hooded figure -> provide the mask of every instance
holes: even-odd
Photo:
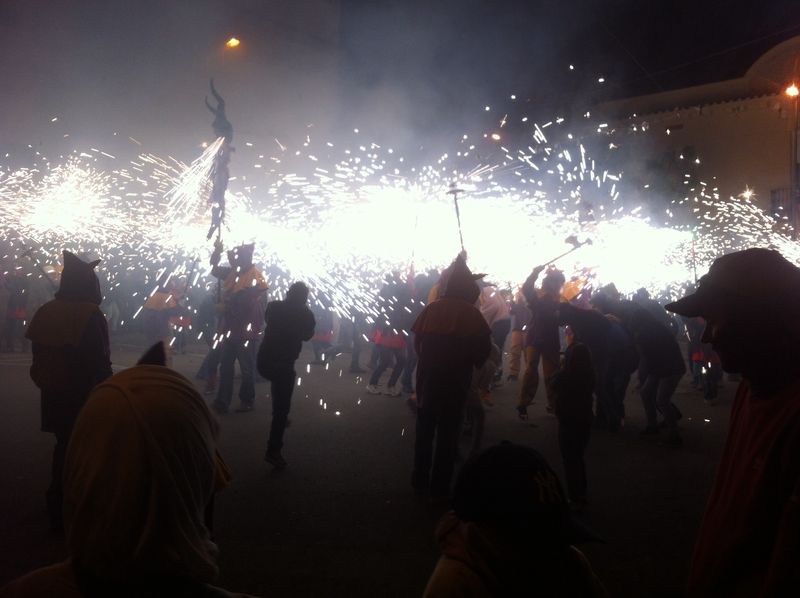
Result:
[[[187,378],[161,365],[139,365],[120,372],[95,388],[78,419],[66,458],[64,481],[64,506],[68,561],[29,573],[6,588],[3,596],[209,596],[222,597],[232,595],[208,584],[218,575],[217,550],[204,523],[204,512],[219,484],[220,464],[216,451],[217,424],[201,397]]]
[[[226,413],[229,409],[233,393],[235,364],[238,359],[241,372],[241,384],[239,394],[241,405],[238,411],[249,411],[253,409],[255,397],[255,380],[254,376],[255,346],[261,331],[261,300],[268,287],[265,277],[253,263],[254,244],[239,245],[228,252],[229,267],[219,267],[222,247],[218,242],[211,257],[212,275],[220,279],[222,294],[222,315],[219,332],[221,340],[220,351],[220,379],[217,395],[212,407],[220,414]]]
[[[42,431],[52,433],[56,436],[52,468],[52,480],[47,493],[47,503],[51,524],[56,530],[62,526],[62,491],[61,482],[64,457],[74,423],[92,388],[112,374],[107,323],[99,307],[102,297],[98,278],[94,270],[99,260],[87,264],[65,249],[63,253],[64,266],[59,289],[54,298],[36,311],[25,336],[32,341],[33,361],[30,372],[31,378],[41,390]]]
[[[491,330],[475,304],[481,292],[463,257],[459,256],[449,268],[450,274],[442,297],[426,306],[412,326],[418,357],[416,390],[418,403],[414,469],[412,484],[418,492],[430,492],[433,498],[442,498],[448,495],[457,450],[460,425],[474,369],[482,366],[491,352]],[[434,437],[436,441],[435,455],[433,449]]]

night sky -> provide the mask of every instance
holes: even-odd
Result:
[[[531,2],[508,0],[342,0],[338,122],[373,128],[377,134],[403,137],[451,135],[467,125],[485,103],[495,103],[513,93],[528,101],[533,114],[564,113],[601,100],[739,76],[764,50],[800,32],[800,8],[788,0],[708,2],[677,0],[568,0]],[[218,58],[219,46],[230,34],[239,34],[250,49],[247,64],[225,82],[231,91],[230,109],[252,120],[270,92],[268,84],[259,80],[259,63],[271,59],[259,38],[279,1],[253,0],[210,1],[206,0],[77,0],[69,3],[46,0],[1,0],[0,5],[0,74],[5,88],[0,96],[0,143],[4,148],[25,142],[35,143],[51,134],[49,119],[54,114],[67,124],[74,139],[90,143],[93,136],[117,128],[148,135],[171,148],[191,146],[207,133],[201,124],[208,118],[201,103],[209,75],[225,76],[226,64]],[[280,123],[270,127],[299,134],[316,115],[281,113]],[[237,129],[249,128],[240,115]]]

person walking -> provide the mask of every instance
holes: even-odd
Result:
[[[584,455],[589,441],[593,418],[592,406],[595,375],[591,352],[585,344],[575,341],[565,351],[564,367],[555,374],[552,382],[555,399],[555,413],[558,420],[558,442],[563,462],[569,499],[575,508],[582,509],[587,503],[587,485]]]
[[[291,405],[291,399],[296,379],[294,364],[300,353],[303,341],[309,341],[314,334],[315,324],[314,315],[307,306],[309,290],[303,282],[296,282],[288,289],[285,300],[270,301],[264,315],[266,326],[263,339],[258,351],[257,364],[259,373],[271,383],[272,413],[272,420],[265,459],[268,463],[279,469],[286,468],[286,462],[282,455],[283,440]]]
[[[527,328],[526,343],[526,371],[521,385],[517,409],[520,419],[527,419],[527,407],[533,403],[539,384],[539,364],[541,360],[546,393],[546,408],[549,414],[554,410],[553,395],[549,380],[559,367],[560,353],[560,342],[558,316],[561,288],[565,281],[564,274],[557,270],[550,270],[544,277],[540,291],[536,290],[534,285],[545,266],[537,266],[523,285],[522,290],[532,315]]]

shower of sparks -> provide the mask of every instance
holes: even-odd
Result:
[[[646,209],[653,203],[647,184],[635,202],[621,172],[605,165],[588,149],[610,132],[606,122],[596,127],[596,139],[580,138],[561,116],[545,123],[530,123],[527,116],[497,118],[488,105],[484,108],[485,128],[463,134],[453,148],[428,165],[413,164],[393,148],[370,142],[358,128],[348,137],[326,142],[306,137],[295,146],[274,139],[245,142],[231,164],[232,191],[226,194],[226,220],[221,234],[227,247],[255,241],[257,264],[268,274],[271,297],[282,296],[292,280],[306,280],[317,302],[324,298],[343,319],[356,311],[375,317],[375,295],[386,273],[418,273],[446,266],[461,249],[449,188],[453,182],[465,191],[459,198],[462,231],[471,266],[501,287],[516,289],[534,267],[572,248],[564,241],[570,234],[593,241],[558,261],[556,267],[594,287],[612,282],[624,293],[643,287],[662,297],[674,296],[719,254],[754,245],[773,247],[800,263],[800,251],[784,219],[767,215],[756,206],[750,188],[737,198],[724,199],[706,183],[691,184],[685,198],[672,208],[692,212],[694,221],[678,223],[671,207],[657,223]],[[163,275],[168,275],[180,288],[205,290],[210,283],[208,262],[209,176],[222,139],[204,145],[203,153],[190,164],[144,152],[139,141],[130,138],[137,155],[127,163],[98,148],[76,151],[55,163],[31,149],[33,165],[15,169],[0,163],[0,237],[8,242],[13,263],[29,260],[38,275],[56,278],[61,248],[100,257],[107,294],[133,307],[130,312],[135,318]],[[502,135],[492,131],[508,129],[512,121],[527,129],[527,135]]]

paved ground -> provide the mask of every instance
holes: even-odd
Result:
[[[221,448],[235,475],[234,483],[217,498],[216,533],[221,552],[221,586],[263,596],[419,596],[438,556],[432,533],[440,513],[410,492],[409,480],[415,423],[402,398],[366,395],[363,380],[340,370],[350,362],[347,355],[328,369],[302,370],[302,382],[296,393],[285,452],[290,468],[276,475],[262,460],[269,419],[268,385],[259,383],[256,411],[222,417]],[[627,400],[629,419],[621,435],[595,432],[590,442],[588,460],[591,505],[583,517],[608,543],[583,547],[613,596],[670,596],[679,594],[685,579],[694,536],[725,434],[734,384],[723,389],[721,405],[707,408],[685,380],[678,393],[685,447],[675,450],[638,438],[645,417],[633,389]],[[48,533],[43,495],[47,484],[52,437],[39,432],[38,394],[27,376],[27,356],[0,353],[0,584],[33,568],[64,557],[63,540]],[[506,439],[531,445],[542,451],[561,473],[553,418],[545,414],[541,397],[537,398],[530,423],[519,422],[513,409],[516,386],[508,385],[495,392],[495,405],[487,415],[487,443]],[[188,375],[196,370],[200,355],[177,355],[174,367]],[[138,353],[128,347],[116,347],[113,360],[121,366],[133,364]]]

